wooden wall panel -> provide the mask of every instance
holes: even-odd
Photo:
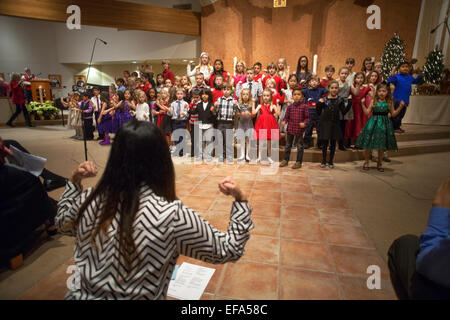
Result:
[[[278,57],[286,57],[292,72],[296,70],[298,58],[303,55],[309,56],[310,66],[312,70],[313,54],[319,54],[318,74],[323,77],[325,65],[332,64],[338,69],[343,66],[347,57],[356,58],[356,71],[360,71],[364,57],[373,57],[379,61],[386,42],[397,32],[406,43],[406,58],[410,59],[413,50],[421,0],[375,0],[374,4],[381,7],[381,30],[368,30],[366,26],[367,16],[365,7],[355,5],[353,0],[288,0],[286,8],[273,9],[273,0],[219,0],[213,4],[202,8],[201,40],[202,50],[208,52],[213,60],[217,58],[223,59],[226,71],[232,72],[234,55],[243,60],[249,65],[257,61],[261,62],[265,68],[271,61],[277,62]]]
[[[66,12],[67,6],[75,4],[81,8],[81,25],[87,25],[108,27],[132,30],[138,30],[162,32],[191,35],[200,35],[200,13],[190,11],[145,5],[118,1],[93,0],[0,0],[0,14],[4,15],[36,19],[59,22],[65,22],[69,16]]]

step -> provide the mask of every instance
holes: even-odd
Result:
[[[431,153],[446,152],[450,152],[450,138],[446,139],[420,140],[398,142],[398,152],[392,151],[388,152],[389,157],[396,157],[413,155]],[[345,151],[336,150],[335,158],[335,162],[347,162],[364,160],[364,150],[357,150],[349,149]],[[322,151],[316,148],[312,148],[304,151],[303,161],[310,162],[320,162],[322,159]],[[295,161],[297,154],[296,148],[292,148],[291,153],[290,160]],[[285,147],[280,146],[280,160],[284,159],[284,153]]]
[[[31,121],[34,126],[54,125],[62,125],[62,119],[60,118],[53,120],[33,120]],[[13,123],[13,125],[19,127],[24,127],[26,126],[26,122],[22,121],[17,121]],[[67,115],[64,115],[64,124],[66,127],[68,123],[68,119]],[[5,124],[7,123],[2,123],[1,122],[0,127],[9,127]]]

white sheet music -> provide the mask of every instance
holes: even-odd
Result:
[[[46,159],[38,156],[33,155],[23,152],[11,145],[10,148],[14,156],[7,156],[8,165],[12,166],[25,171],[29,172],[37,177],[41,174],[44,168],[46,163]]]
[[[185,300],[199,300],[215,271],[215,269],[192,264],[184,262],[179,268],[175,280],[170,281],[167,295],[178,299]]]

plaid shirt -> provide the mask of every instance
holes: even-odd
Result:
[[[298,135],[303,133],[306,129],[300,127],[300,123],[305,123],[305,124],[309,122],[309,118],[308,109],[306,104],[297,104],[293,103],[287,107],[286,113],[284,119],[287,124],[287,133],[294,135]]]
[[[227,98],[223,96],[224,97],[220,97],[217,101],[219,105],[215,108],[217,113],[217,120],[224,121],[233,121],[234,119],[235,108],[233,103],[234,99],[231,96]]]

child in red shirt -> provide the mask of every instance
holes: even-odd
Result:
[[[320,83],[320,88],[327,88],[330,82],[334,80],[333,77],[333,76],[335,72],[335,67],[332,65],[327,65],[325,69],[326,77],[323,77]]]
[[[262,68],[262,64],[259,62],[257,62],[253,64],[254,74],[253,80],[256,81],[262,81],[262,79],[264,75],[261,73],[260,73]]]
[[[272,79],[275,81],[275,88],[277,92],[280,92],[282,85],[282,79],[277,74],[278,69],[276,64],[272,62],[267,66],[268,75],[264,77],[262,81],[263,87],[265,89],[267,81],[267,80]]]
[[[175,81],[175,78],[173,73],[170,69],[169,62],[168,60],[163,60],[162,62],[163,70],[162,74],[164,78],[164,80],[170,79],[172,83],[172,85]]]
[[[224,80],[223,76],[219,75],[217,75],[216,77],[215,75],[214,87],[211,88],[211,90],[213,98],[213,103],[215,103],[218,99],[224,95],[223,92],[223,84]]]

